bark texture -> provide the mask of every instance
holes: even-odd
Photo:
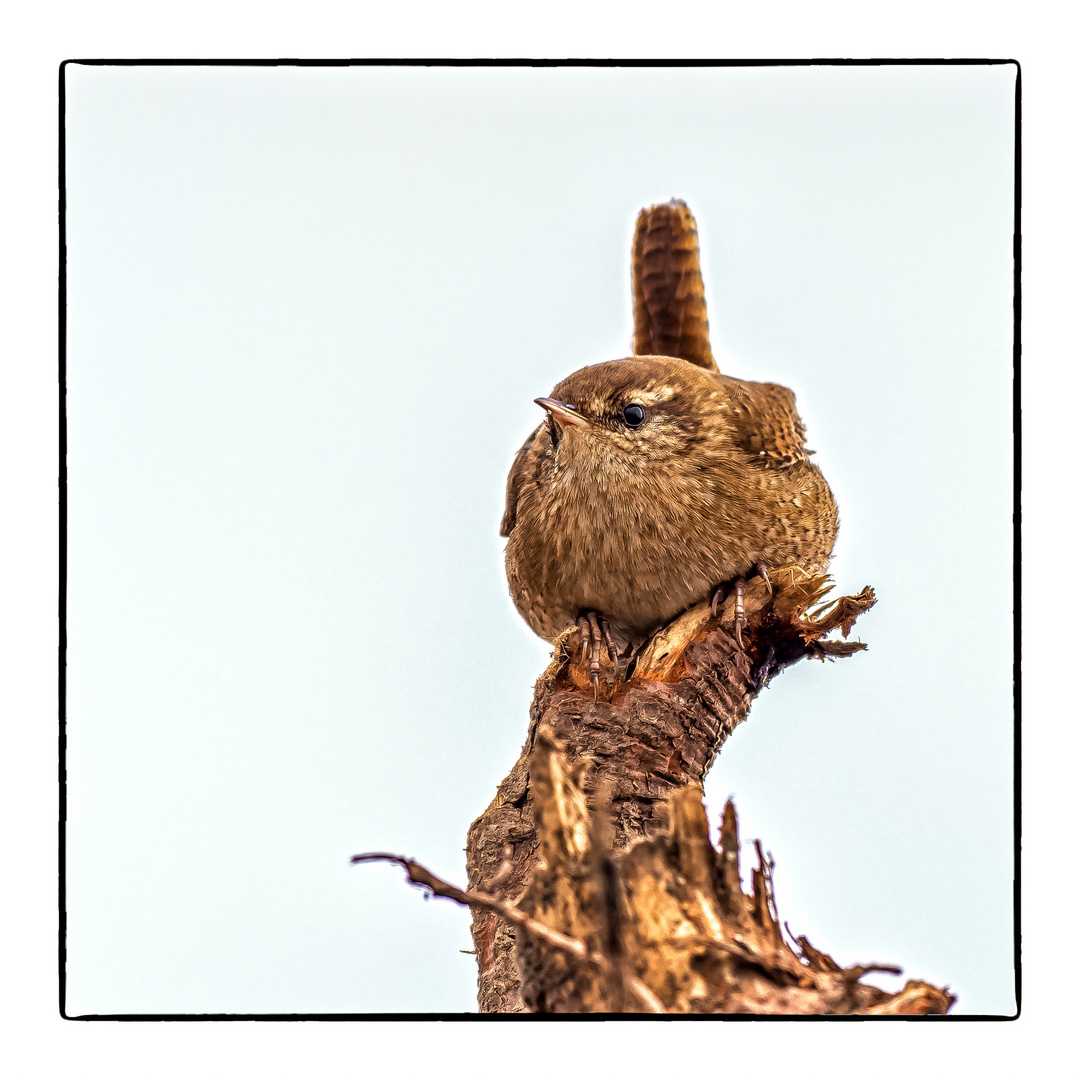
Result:
[[[745,600],[748,622],[741,651],[733,639],[734,599],[730,598],[714,617],[707,603],[695,606],[655,637],[603,685],[600,701],[595,701],[586,666],[581,662],[578,630],[570,630],[556,640],[551,664],[536,683],[528,737],[519,759],[487,809],[470,828],[467,847],[469,888],[516,905],[523,896],[539,856],[537,797],[531,769],[540,728],[561,745],[568,760],[588,765],[578,782],[584,799],[603,802],[612,852],[623,852],[636,840],[656,837],[667,827],[669,798],[683,787],[699,787],[724,741],[745,717],[752,699],[779,670],[801,659],[845,656],[865,647],[860,643],[822,640],[837,627],[846,635],[858,614],[875,603],[871,588],[807,613],[823,599],[828,580],[791,567],[774,574],[772,595],[759,577],[749,582]],[[480,1011],[510,1012],[526,1010],[515,951],[516,930],[489,909],[474,908],[472,928],[479,968]]]
[[[580,944],[575,950],[521,926],[517,949],[522,1001],[529,1012],[618,1012],[909,1015],[947,1012],[955,998],[946,990],[913,979],[894,995],[860,981],[870,971],[901,973],[891,965],[869,964],[843,968],[803,938],[794,939],[782,929],[772,889],[771,864],[759,845],[749,893],[743,892],[737,816],[731,801],[725,805],[718,849],[712,847],[700,787],[681,787],[663,802],[668,827],[652,839],[638,841],[618,855],[611,855],[611,820],[605,808],[588,809],[582,782],[590,770],[585,760],[568,761],[562,746],[547,727],[539,729],[530,767],[539,831],[540,857],[519,908],[538,923]]]

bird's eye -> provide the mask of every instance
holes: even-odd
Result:
[[[639,428],[645,419],[645,411],[643,407],[637,404],[627,404],[622,411],[622,418],[629,428]]]

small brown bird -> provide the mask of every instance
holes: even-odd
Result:
[[[805,447],[805,430],[790,390],[775,384],[743,381],[720,374],[709,350],[706,342],[691,361],[671,356],[641,355],[582,368],[555,386],[550,396],[536,400],[549,414],[518,451],[510,471],[501,535],[508,537],[506,567],[512,600],[532,630],[549,640],[576,623],[581,627],[583,650],[591,650],[590,677],[598,689],[601,636],[616,664],[617,644],[638,644],[696,602],[714,596],[714,606],[725,583],[735,581],[737,638],[745,622],[740,603],[746,577],[756,570],[768,580],[768,567],[796,564],[813,573],[825,572],[837,535],[837,510],[828,485]],[[635,300],[641,291],[640,251],[650,223],[639,218],[635,255]],[[674,208],[694,223],[683,203],[644,210],[643,215]],[[694,229],[692,269],[699,277]],[[661,242],[671,253],[671,235]]]

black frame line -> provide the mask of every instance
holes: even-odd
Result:
[[[210,1021],[382,1021],[457,1020],[481,1022],[592,1022],[622,1019],[639,1021],[778,1022],[1008,1022],[1020,1018],[1022,1006],[1021,873],[1021,722],[1022,682],[1020,658],[1022,649],[1020,568],[1021,560],[1021,295],[1022,75],[1020,62],[1013,58],[955,58],[665,59],[393,58],[310,59],[165,59],[157,58],[67,59],[59,65],[58,110],[58,202],[59,224],[58,279],[59,514],[58,777],[58,907],[59,1011],[61,1019],[85,1021],[199,1022]],[[1013,354],[1013,648],[1014,851],[1013,910],[1015,1015],[979,1014],[932,1016],[801,1016],[777,1015],[507,1014],[425,1012],[421,1013],[343,1013],[67,1014],[66,1009],[67,914],[66,865],[67,779],[66,774],[67,532],[67,423],[66,400],[67,344],[66,173],[66,67],[71,64],[90,66],[287,67],[416,67],[653,68],[939,66],[1015,66],[1016,72],[1014,103]]]

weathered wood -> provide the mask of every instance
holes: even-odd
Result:
[[[656,837],[667,825],[667,802],[680,788],[700,786],[720,747],[746,715],[753,698],[780,669],[803,658],[848,655],[864,645],[822,640],[836,627],[848,632],[857,615],[875,602],[870,588],[807,616],[808,609],[821,602],[828,582],[791,567],[773,572],[772,596],[761,579],[751,580],[744,597],[748,621],[742,651],[733,639],[734,599],[730,598],[713,617],[708,604],[697,605],[655,636],[635,657],[623,659],[617,678],[612,671],[596,703],[586,667],[581,661],[578,630],[570,630],[555,641],[552,662],[536,684],[527,740],[520,757],[488,808],[470,828],[467,847],[469,888],[515,904],[523,896],[536,863],[540,843],[536,827],[535,779],[529,772],[540,727],[561,743],[585,797],[594,801],[599,790],[608,815],[612,852],[624,851],[636,839]],[[489,910],[474,908],[472,928],[479,968],[480,1011],[512,1012],[524,1009],[514,951],[515,930]]]
[[[751,871],[749,893],[743,889],[738,821],[732,801],[725,805],[716,849],[710,842],[708,820],[699,785],[677,788],[663,802],[664,827],[654,836],[632,841],[620,851],[614,842],[610,785],[588,784],[594,766],[588,759],[571,757],[549,727],[542,725],[535,730],[528,768],[537,844],[524,895],[512,901],[475,887],[464,891],[440,879],[414,860],[381,852],[355,856],[353,862],[392,861],[404,867],[412,884],[471,908],[475,916],[489,915],[517,934],[512,946],[516,1008],[532,1013],[627,1013],[875,1016],[945,1014],[955,1000],[949,990],[915,979],[893,994],[861,981],[872,972],[902,973],[897,966],[872,963],[843,967],[803,937],[794,937],[778,913],[772,883],[773,863],[756,840],[757,867]]]
[[[871,1015],[946,1013],[955,998],[946,990],[915,980],[893,995],[860,980],[871,971],[901,973],[893,965],[867,964],[844,968],[804,939],[784,936],[773,893],[770,861],[756,843],[757,868],[752,871],[750,893],[742,891],[738,823],[732,802],[725,805],[718,851],[712,847],[700,787],[678,788],[664,803],[668,826],[654,838],[633,843],[620,854],[611,854],[608,816],[603,807],[587,810],[582,781],[589,770],[585,761],[571,763],[548,727],[537,733],[530,769],[542,852],[519,908],[531,921],[521,924],[516,950],[523,1004],[531,1012],[631,1012]],[[551,931],[567,935],[575,948],[551,944]]]

